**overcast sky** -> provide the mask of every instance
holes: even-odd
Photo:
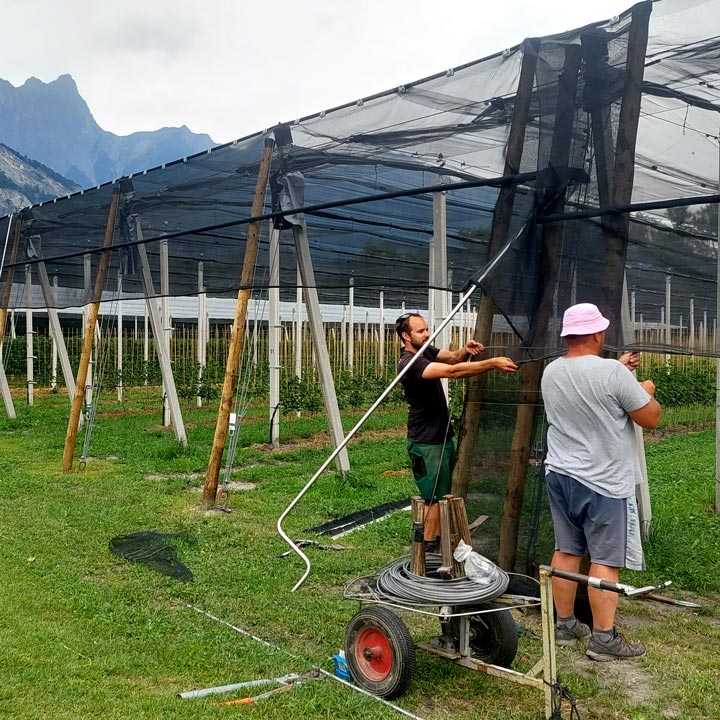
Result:
[[[526,37],[553,34],[615,16],[634,3],[630,0],[544,0],[540,2],[525,0],[276,0],[268,2],[237,0],[2,0],[3,37],[0,43],[0,77],[19,87],[31,75],[48,83],[62,74],[71,74],[100,127],[120,135],[184,124],[197,133],[207,133],[217,142],[227,142],[284,121],[291,120],[408,83],[519,44]]]

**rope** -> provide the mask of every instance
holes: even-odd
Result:
[[[110,342],[105,342],[102,330],[104,326],[106,336],[110,337],[116,326],[116,306],[119,299],[117,291],[110,300],[109,314],[110,320],[99,323],[98,329],[99,339],[96,347],[95,366],[92,378],[92,402],[85,404],[86,420],[82,451],[80,459],[80,467],[83,468],[87,460],[91,439],[95,424],[97,410],[104,377],[110,356]],[[109,279],[109,272],[106,277],[106,290]],[[96,327],[90,331],[95,335]],[[107,317],[108,313],[104,313],[103,318]],[[92,349],[90,361],[92,365]]]
[[[571,707],[570,716],[570,720],[574,718],[581,720],[580,714],[577,708],[577,703],[576,699],[562,683],[559,677],[557,677],[555,683],[551,684],[552,689],[551,704],[551,720],[562,720],[561,708],[563,700],[567,700]]]

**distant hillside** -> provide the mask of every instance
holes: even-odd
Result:
[[[0,142],[0,217],[25,207],[76,192],[81,189],[78,185],[38,162],[23,156]]]
[[[134,133],[128,136],[119,136],[103,130],[96,122],[70,74],[61,76],[49,84],[32,77],[18,88],[0,78],[0,142],[31,158],[40,162],[85,188],[203,151],[215,144],[207,134],[194,134],[186,126]]]

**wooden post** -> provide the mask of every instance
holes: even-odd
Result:
[[[269,396],[270,444],[275,449],[279,448],[280,424],[280,378],[281,364],[279,355],[281,323],[280,318],[280,246],[279,242],[280,230],[274,227],[270,232],[269,255],[269,263],[270,267],[269,278],[268,357]]]
[[[229,424],[229,420],[241,355],[245,322],[259,243],[260,222],[252,222],[248,228],[244,258],[229,349],[214,438],[204,482],[203,495],[203,506],[206,510],[214,504],[217,491],[219,473]],[[267,137],[259,167],[256,187],[251,209],[251,216],[256,217],[262,213],[270,168],[274,141]]]
[[[16,218],[12,229],[13,237],[11,250],[0,300],[0,350],[2,349],[5,327],[7,323],[9,302],[12,288],[14,273],[14,263],[16,262],[20,239],[22,223],[22,214]],[[16,415],[12,398],[2,362],[0,362],[0,386],[6,411],[10,419],[15,419]],[[12,230],[9,226],[8,233]]]
[[[294,224],[292,227],[296,251],[301,272],[310,331],[313,342],[313,348],[325,406],[333,448],[343,447],[336,457],[336,469],[343,475],[351,469],[346,448],[342,446],[344,439],[344,435],[324,329],[322,323],[321,312],[308,240],[304,227]]]
[[[122,293],[122,272],[118,268],[117,283],[117,292],[118,296],[117,303],[117,348],[116,352],[117,378],[117,398],[120,403],[123,399],[123,310]]]
[[[466,498],[471,475],[484,386],[486,381],[485,373],[467,380],[463,410],[458,430],[457,449],[457,460],[453,473],[452,494]],[[526,40],[523,46],[523,57],[506,152],[504,176],[513,175],[519,173],[536,69],[538,45],[537,40]],[[494,257],[507,240],[512,214],[516,190],[513,185],[504,185],[500,190],[494,212],[489,251],[489,258]],[[484,294],[481,299],[473,337],[480,342],[490,342],[495,307],[491,298]]]
[[[102,292],[106,279],[108,271],[120,193],[120,185],[115,185],[105,232],[102,252],[91,303],[89,307],[75,387],[66,436],[62,465],[63,472],[71,472],[79,423],[85,392],[85,387],[92,348],[95,335],[94,331],[97,320]]]
[[[30,264],[25,264],[25,300],[26,308],[25,312],[26,320],[26,347],[27,399],[27,404],[32,406],[34,403],[34,333],[32,303],[32,273]]]
[[[634,6],[629,34],[623,97],[619,115],[611,201],[613,206],[628,205],[631,201],[635,161],[635,150],[642,94],[642,86],[648,37],[648,29],[652,3],[642,2]],[[607,238],[603,282],[604,308],[600,309],[610,313],[609,318],[618,317],[619,313],[622,285],[617,279],[622,276],[625,268],[629,219],[627,215],[611,215],[603,226],[610,228]],[[613,323],[608,330],[607,344],[618,345],[619,323]]]
[[[203,261],[198,261],[198,302],[196,348],[196,356],[198,367],[198,392],[196,400],[197,407],[201,407],[203,403],[201,394],[200,394],[206,362],[207,342],[207,301],[204,283],[204,265]]]
[[[426,572],[424,534],[424,517],[425,505],[423,499],[419,496],[415,496],[411,498],[411,506],[413,525],[413,536],[411,562],[411,572],[416,575],[425,576]]]
[[[501,520],[499,546],[497,564],[507,571],[515,571],[518,537],[526,477],[532,444],[532,434],[535,409],[538,404],[542,363],[531,362],[521,366],[518,372],[520,386],[515,425],[510,455],[508,479]],[[565,50],[565,65],[559,80],[554,132],[550,151],[549,168],[561,171],[567,167],[571,144],[575,113],[578,75],[582,58],[581,49],[578,45],[566,45]],[[543,225],[540,275],[538,279],[539,302],[533,321],[536,330],[531,344],[536,347],[544,347],[548,325],[552,312],[563,227],[562,223],[556,222]],[[549,187],[538,188],[538,192],[545,192],[551,199],[545,210],[549,213],[563,212],[566,196],[562,178],[558,177]]]
[[[22,217],[18,216],[15,220],[12,245],[1,296],[0,297],[0,344],[3,341],[5,328],[7,321],[9,303],[14,276],[14,263],[16,263],[21,233],[22,221]]]
[[[57,288],[57,275],[53,279],[53,286],[51,287],[44,262],[40,261],[37,265],[38,275],[48,314],[49,326],[53,340],[54,358],[59,357],[68,395],[71,401],[75,392],[75,382],[69,357],[64,340],[61,326],[56,306],[56,297],[52,287]],[[82,423],[82,413],[78,422]]]
[[[155,336],[156,345],[162,342],[169,358],[170,352],[172,331],[169,306],[169,296],[170,292],[169,281],[169,251],[167,239],[162,239],[159,244],[160,272],[161,315],[162,319],[162,334]],[[167,426],[171,424],[171,419],[169,389],[163,381],[163,403],[162,422],[163,426]]]

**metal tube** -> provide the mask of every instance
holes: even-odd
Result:
[[[416,361],[450,322],[455,315],[476,290],[478,286],[495,268],[504,256],[519,238],[523,235],[531,220],[532,214],[526,221],[518,233],[512,238],[508,240],[486,267],[473,281],[469,288],[461,297],[458,303],[434,331],[426,342],[382,393],[353,428],[348,433],[342,442],[338,445],[277,520],[277,531],[293,551],[297,553],[303,560],[306,566],[304,574],[292,589],[294,593],[304,582],[310,573],[311,564],[307,556],[298,548],[290,537],[283,531],[282,524],[286,517],[319,477],[332,462],[375,410],[395,387]]]

